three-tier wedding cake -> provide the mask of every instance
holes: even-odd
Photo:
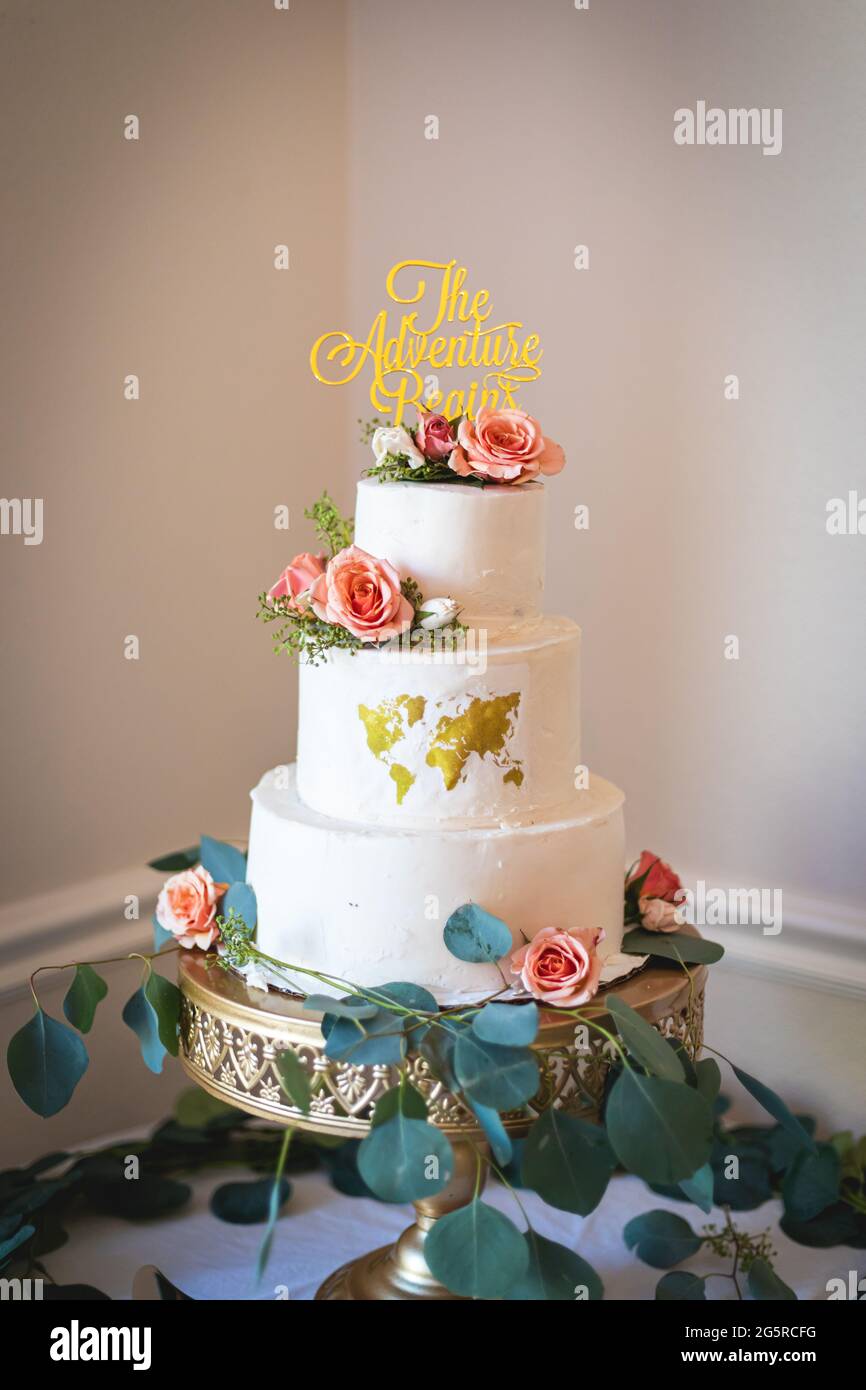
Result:
[[[339,558],[350,578],[324,570],[324,557],[297,556],[280,591],[285,609],[300,610],[319,589],[318,613],[336,621],[341,601],[354,606],[352,632],[390,634],[390,639],[357,642],[301,658],[297,763],[267,772],[253,792],[248,871],[258,902],[257,944],[269,956],[370,987],[402,978],[426,987],[443,1003],[476,998],[502,987],[497,965],[464,964],[444,946],[443,924],[459,905],[475,902],[508,923],[516,948],[544,928],[603,929],[602,957],[619,952],[623,928],[623,793],[581,765],[578,626],[567,618],[542,615],[547,487],[539,481],[490,483],[394,481],[369,476],[358,483],[354,544]],[[388,612],[406,634],[410,623],[401,619],[399,577],[412,576],[414,594],[446,594],[459,608],[458,641],[434,642],[436,617],[417,605],[412,640],[395,638],[381,615]]]

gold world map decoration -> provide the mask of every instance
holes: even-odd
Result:
[[[515,731],[520,703],[520,691],[488,698],[477,696],[457,701],[454,711],[436,716],[444,701],[431,702],[434,721],[424,745],[426,765],[440,772],[445,790],[449,792],[467,779],[473,757],[482,760],[488,756],[497,767],[503,769],[503,781],[519,788],[524,778],[521,761],[512,755],[509,747]],[[417,772],[396,756],[411,729],[425,720],[429,701],[422,695],[401,694],[385,699],[375,706],[358,705],[358,713],[365,730],[367,746],[371,754],[386,767],[395,786],[397,804],[401,805],[417,778]]]

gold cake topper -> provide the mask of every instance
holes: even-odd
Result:
[[[452,418],[462,414],[474,419],[481,407],[516,407],[515,394],[523,384],[540,378],[542,350],[538,334],[523,334],[523,323],[513,320],[491,324],[490,292],[482,288],[472,293],[465,287],[468,271],[453,259],[447,263],[408,259],[392,266],[386,278],[386,294],[393,305],[414,306],[401,312],[398,323],[389,322],[389,307],[382,308],[375,316],[365,340],[340,329],[322,333],[311,349],[310,362],[315,377],[324,384],[337,387],[355,380],[368,360],[373,372],[369,395],[375,411],[400,425],[407,406],[423,406]],[[456,368],[474,373],[468,386],[443,390],[437,373]],[[416,273],[403,294],[396,285],[403,271]],[[436,273],[424,278],[422,271]]]

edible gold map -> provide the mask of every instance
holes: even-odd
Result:
[[[520,692],[486,698],[478,696],[459,702],[455,712],[441,714],[436,720],[426,744],[425,764],[440,771],[446,792],[466,780],[473,756],[482,761],[487,755],[503,772],[503,782],[520,787],[524,778],[519,759],[512,758],[508,745],[514,733],[520,701]],[[358,705],[359,717],[365,728],[367,745],[374,757],[385,765],[395,786],[397,805],[401,804],[418,776],[403,762],[399,761],[400,745],[414,726],[424,718],[427,708],[426,697],[403,694],[384,700],[374,707]],[[438,710],[444,702],[439,701],[432,708]]]

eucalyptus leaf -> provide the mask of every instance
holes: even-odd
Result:
[[[575,1252],[530,1230],[523,1234],[528,1250],[528,1265],[525,1274],[511,1288],[505,1296],[507,1300],[560,1301],[574,1302],[577,1298],[595,1301],[603,1298],[603,1283],[596,1270]]]
[[[633,1249],[641,1260],[655,1268],[668,1268],[688,1258],[700,1249],[703,1241],[683,1218],[673,1213],[660,1209],[655,1209],[634,1218],[627,1223],[623,1232],[624,1240],[629,1249]]]
[[[840,1202],[820,1212],[818,1216],[807,1222],[796,1221],[786,1213],[780,1220],[780,1227],[784,1234],[797,1243],[807,1247],[820,1249],[843,1245],[856,1249],[866,1249],[866,1215],[857,1211],[846,1203]]]
[[[283,1200],[283,1176],[293,1131],[289,1128],[285,1129],[271,1187],[268,1206],[266,1230],[259,1248],[256,1271],[257,1283],[260,1283],[269,1260],[276,1226]]]
[[[513,1156],[513,1146],[510,1138],[497,1111],[486,1106],[470,1101],[470,1105],[490,1145],[497,1164],[504,1168],[509,1164]]]
[[[199,846],[194,846],[184,850],[171,852],[149,862],[149,867],[159,872],[171,874],[183,871],[196,865],[199,861]]]
[[[144,987],[140,987],[129,999],[122,1010],[122,1019],[138,1038],[143,1059],[148,1069],[158,1075],[162,1072],[166,1049],[160,1040],[159,1018],[155,1009],[146,996]]]
[[[35,1227],[31,1225],[21,1225],[13,1236],[0,1241],[0,1266],[7,1262],[13,1254],[35,1234]]]
[[[713,1105],[718,1097],[721,1084],[721,1073],[717,1063],[714,1058],[704,1058],[694,1064],[696,1087],[700,1095],[706,1100],[708,1104]]]
[[[733,1064],[731,1065],[736,1077],[745,1088],[773,1118],[777,1120],[804,1148],[808,1148],[812,1153],[816,1152],[816,1145],[811,1136],[795,1117],[777,1094],[758,1080]]]
[[[718,943],[684,933],[668,933],[652,932],[640,927],[635,927],[626,933],[620,950],[625,954],[648,955],[690,964],[713,964],[724,956],[724,948]]]
[[[328,996],[314,994],[306,997],[303,1004],[304,1009],[323,1013],[333,1018],[345,1018],[357,1020],[373,1019],[379,1011],[378,1006],[355,996],[351,996],[341,1000],[333,999]]]
[[[467,1205],[438,1219],[426,1237],[424,1248],[425,1259],[434,1277],[452,1292],[467,1298],[494,1299],[506,1296],[512,1288],[518,1287],[529,1266],[529,1252],[524,1236],[506,1216],[476,1198]]]
[[[238,1112],[224,1101],[210,1095],[197,1085],[182,1092],[176,1101],[174,1115],[180,1125],[187,1128],[203,1128],[214,1121],[231,1117],[233,1123],[237,1121]]]
[[[248,883],[241,881],[234,881],[229,886],[223,897],[221,908],[222,915],[227,918],[231,910],[243,919],[246,926],[251,929],[255,929],[257,922],[257,905],[255,892]]]
[[[153,941],[154,950],[158,952],[175,940],[173,933],[170,932],[163,928],[157,918],[155,912],[152,917]]]
[[[398,1114],[402,1114],[409,1118],[427,1121],[427,1104],[422,1094],[403,1077],[399,1084],[391,1088],[376,1100],[371,1121],[372,1128],[383,1124]]]
[[[808,1222],[839,1200],[841,1166],[839,1156],[831,1144],[823,1143],[818,1145],[815,1153],[803,1148],[797,1155],[785,1175],[782,1186],[782,1195],[786,1213],[793,1221]]]
[[[43,1119],[54,1115],[67,1104],[88,1066],[89,1058],[84,1042],[72,1029],[52,1018],[39,1007],[33,1017],[10,1040],[7,1051],[7,1065],[14,1087],[25,1104]]]
[[[216,882],[230,884],[246,881],[246,856],[239,850],[230,844],[202,835],[199,852],[202,865]]]
[[[562,1210],[586,1216],[599,1204],[606,1190],[616,1162],[603,1128],[551,1106],[543,1111],[531,1127],[524,1149],[521,1168],[523,1181],[550,1205]]]
[[[189,1185],[159,1174],[146,1172],[138,1177],[115,1176],[110,1181],[94,1172],[86,1177],[84,1187],[88,1201],[93,1208],[102,1214],[117,1216],[127,1220],[151,1220],[177,1210],[189,1202],[193,1191]]]
[[[72,982],[63,1001],[63,1011],[70,1024],[80,1032],[85,1034],[89,1032],[92,1026],[97,1006],[108,992],[108,987],[100,975],[87,963],[77,964]]]
[[[220,1185],[213,1192],[209,1204],[212,1214],[221,1220],[233,1224],[258,1224],[268,1221],[274,1184],[270,1179],[257,1179],[252,1181],[232,1182]],[[277,1195],[277,1212],[281,1210],[291,1195],[291,1185],[286,1178],[280,1178]]]
[[[616,1024],[619,1033],[628,1050],[638,1063],[652,1074],[672,1082],[685,1082],[684,1067],[677,1053],[666,1041],[657,1030],[649,1024],[618,995],[610,993],[605,1001],[610,1015]]]
[[[151,970],[144,986],[144,992],[147,1000],[156,1014],[159,1039],[166,1051],[176,1057],[179,1051],[179,1029],[182,998],[180,991],[174,983]]]
[[[605,1111],[605,1123],[612,1148],[624,1166],[649,1182],[678,1183],[688,1178],[709,1159],[712,1141],[713,1119],[710,1109],[700,1095],[690,1088],[670,1081],[640,1075],[632,1069],[625,1069],[617,1079],[610,1094]]]
[[[538,1007],[534,1002],[515,1004],[489,1002],[472,1019],[472,1029],[482,1041],[499,1045],[525,1046],[536,1040],[538,1029]]]
[[[672,1271],[663,1276],[656,1287],[655,1298],[659,1301],[706,1301],[705,1279],[688,1271]]]
[[[454,1051],[454,1069],[460,1087],[472,1101],[499,1111],[516,1109],[537,1093],[539,1085],[539,1070],[536,1058],[529,1048],[503,1047],[481,1041],[472,1031],[458,1035]]]
[[[757,1257],[750,1265],[747,1278],[749,1292],[753,1299],[764,1301],[797,1301],[797,1294],[780,1279],[771,1265],[763,1257]]]
[[[289,1046],[276,1051],[274,1064],[284,1090],[293,1104],[305,1114],[309,1113],[311,1101],[311,1090],[308,1072],[294,1050]]]
[[[421,1200],[435,1195],[446,1187],[453,1174],[453,1149],[441,1130],[421,1119],[412,1118],[399,1108],[391,1117],[372,1127],[360,1145],[357,1158],[358,1169],[363,1179],[380,1200],[392,1203],[403,1203]]]
[[[683,1179],[679,1185],[686,1198],[697,1206],[705,1213],[709,1213],[714,1205],[714,1173],[711,1165],[708,1161],[688,1179]]]
[[[444,929],[444,938],[447,949],[460,960],[471,963],[486,963],[497,962],[513,949],[511,931],[504,922],[475,903],[467,903],[457,909],[449,916]]]

